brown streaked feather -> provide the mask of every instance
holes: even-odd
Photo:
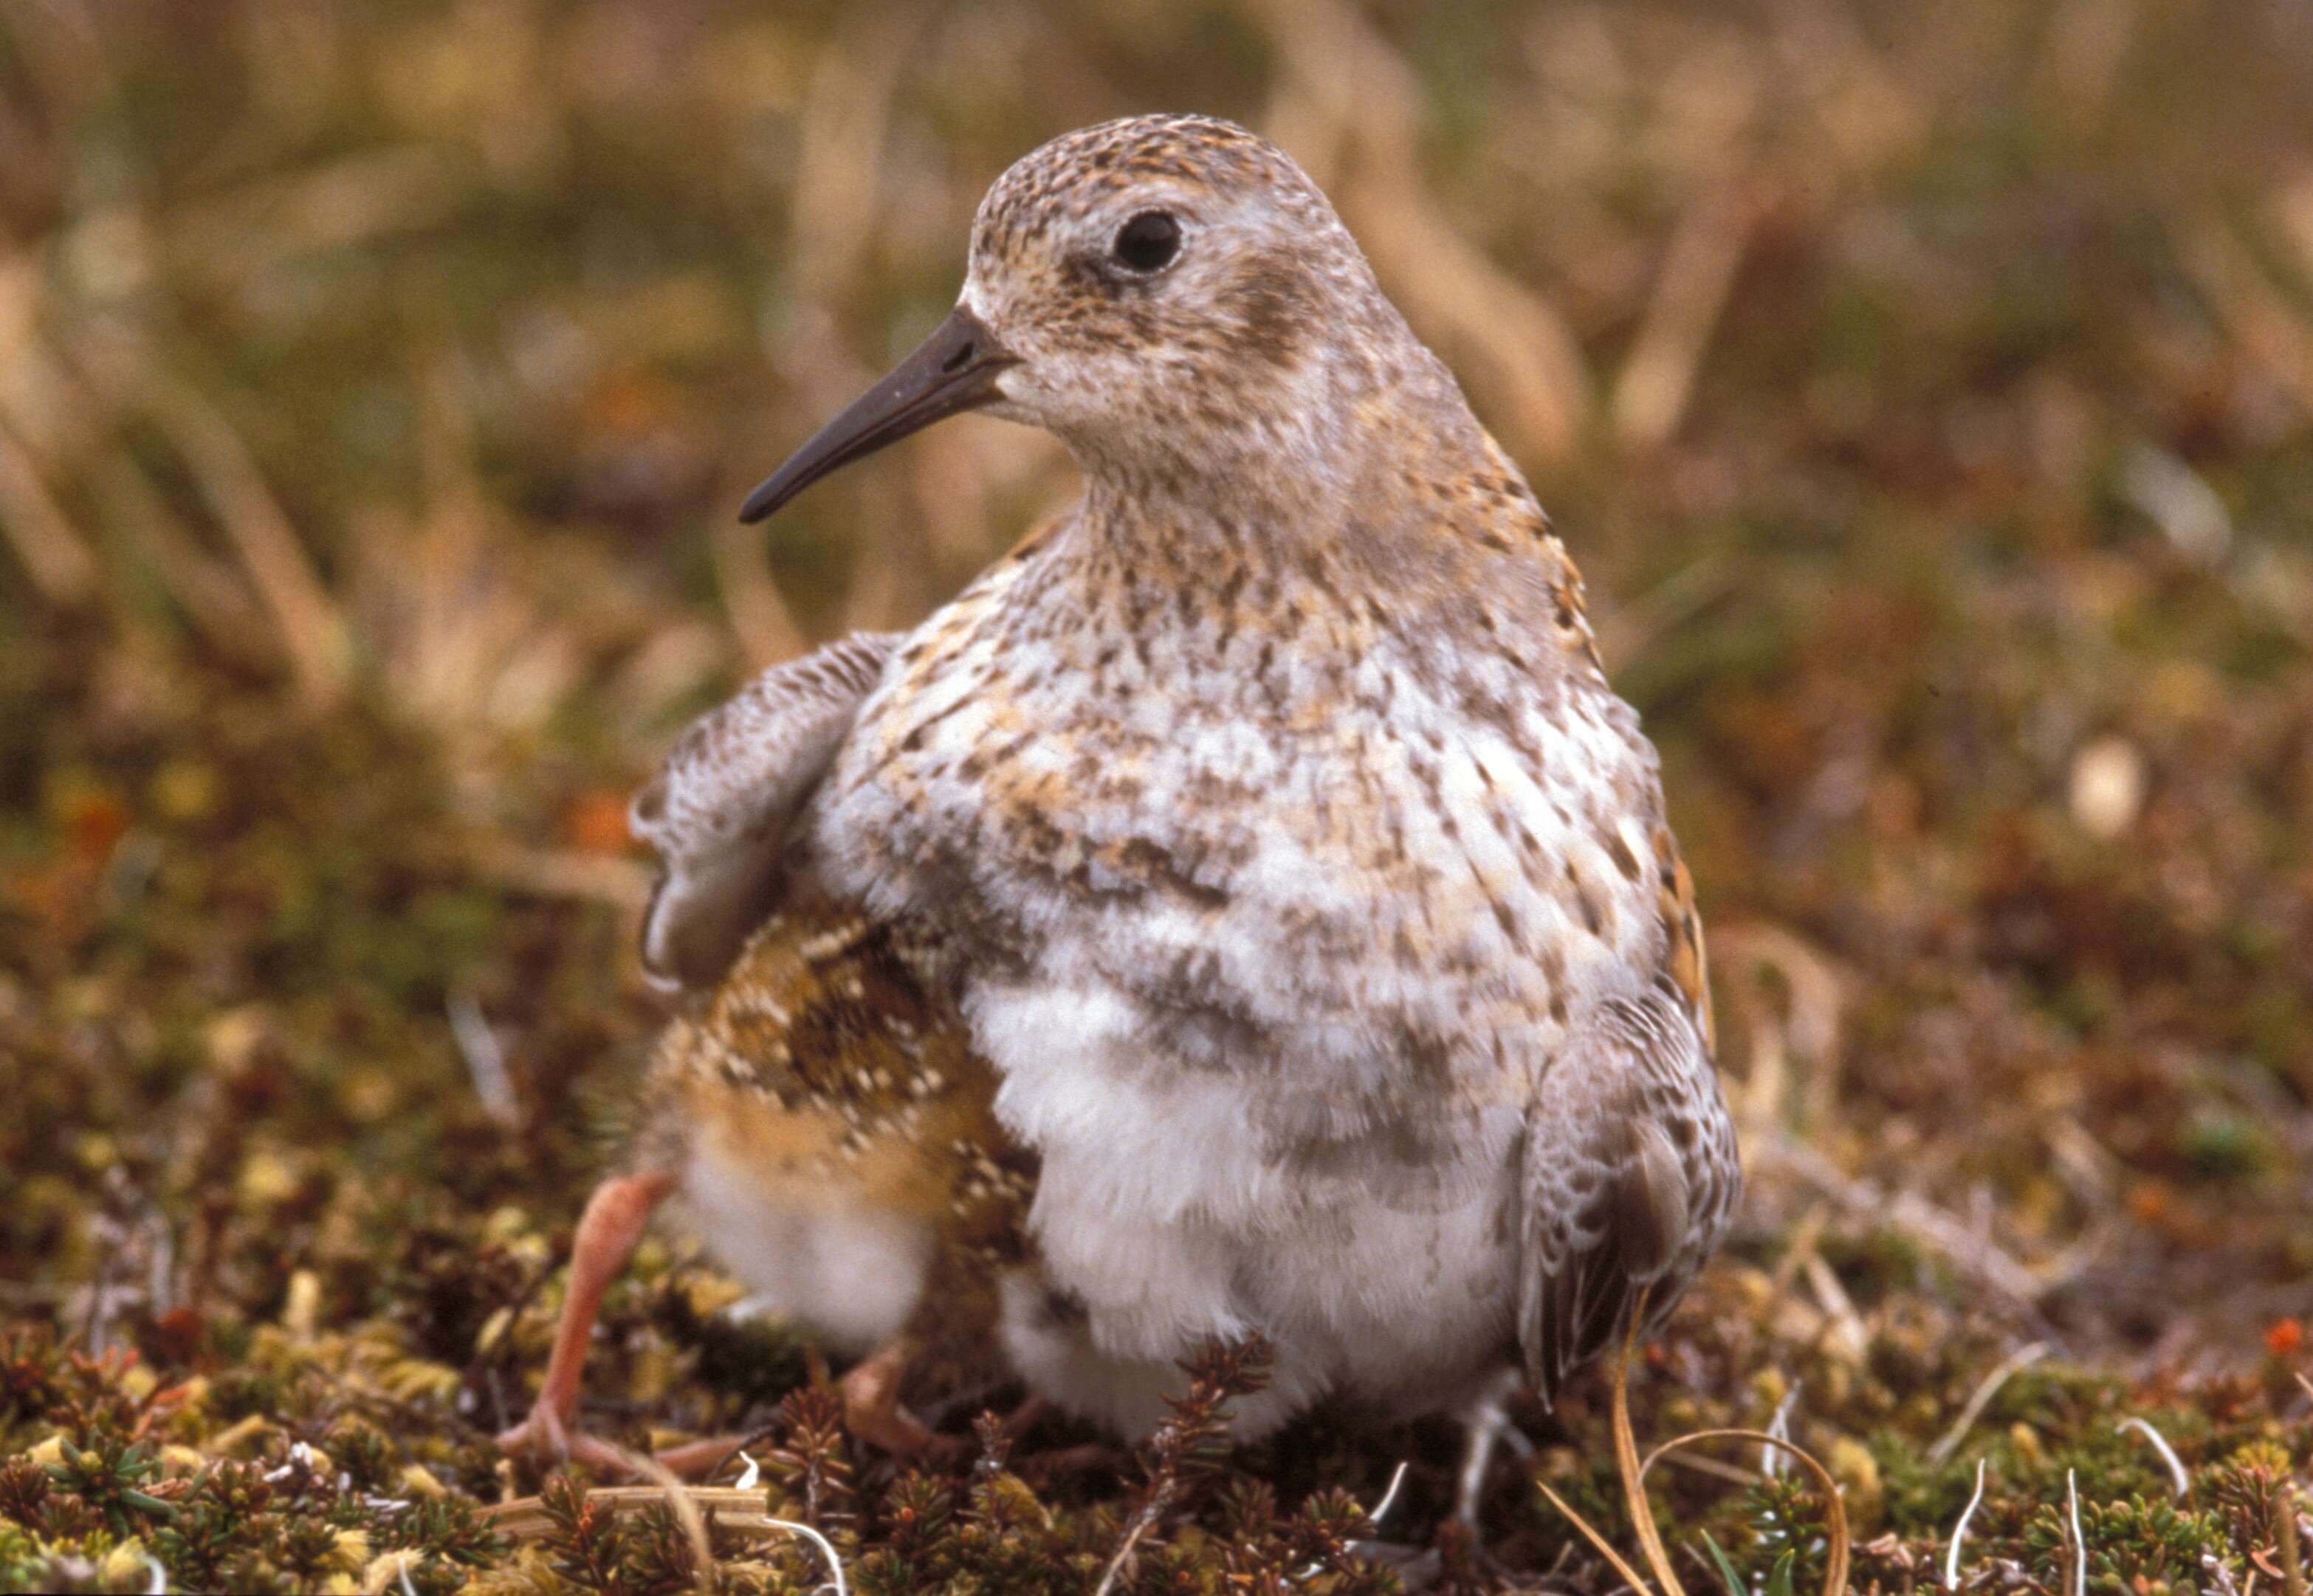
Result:
[[[976,1051],[954,1005],[917,979],[895,928],[808,896],[784,907],[753,933],[699,1015],[675,1020],[663,1038],[646,1086],[650,1112],[636,1157],[645,1167],[683,1168],[687,1150],[712,1142],[759,1180],[767,1207],[854,1207],[930,1221],[937,1237],[921,1300],[909,1330],[924,1377],[941,1383],[966,1369],[986,1376],[999,1360],[994,1331],[1002,1274],[1032,1262],[1024,1228],[1038,1161],[1007,1137],[993,1114],[996,1075]]]
[[[1651,837],[1659,873],[1659,907],[1667,943],[1665,971],[1679,990],[1700,1025],[1705,1052],[1715,1057],[1715,1023],[1710,997],[1707,953],[1693,878],[1667,827],[1657,826]]]
[[[1739,1195],[1740,1169],[1699,1017],[1679,983],[1666,974],[1643,998],[1604,1003],[1592,1024],[1547,1071],[1528,1116],[1523,1167],[1518,1337],[1528,1378],[1545,1402],[1553,1402],[1569,1374],[1625,1335],[1642,1291],[1649,1327],[1668,1312],[1701,1266]]]

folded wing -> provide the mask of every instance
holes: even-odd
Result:
[[[1568,1375],[1623,1337],[1641,1301],[1649,1327],[1668,1313],[1712,1250],[1739,1197],[1741,1179],[1734,1133],[1695,1011],[1677,985],[1667,976],[1640,997],[1604,1002],[1544,1074],[1528,1112],[1521,1171],[1519,1339],[1528,1379],[1545,1401],[1553,1401]]]
[[[710,987],[727,970],[747,937],[772,907],[790,853],[790,828],[856,722],[858,707],[876,685],[900,636],[859,632],[764,672],[737,696],[687,727],[657,776],[637,795],[630,811],[631,829],[660,855],[664,871],[645,918],[641,947],[646,973],[664,989],[694,990]]]

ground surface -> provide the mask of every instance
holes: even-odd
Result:
[[[573,1495],[486,1520],[541,1483],[487,1446],[541,1366],[570,1229],[656,1022],[631,952],[646,867],[624,838],[623,801],[686,715],[805,638],[915,619],[1068,489],[1064,462],[1027,434],[964,420],[820,490],[760,539],[729,513],[762,469],[937,319],[981,187],[1038,137],[1125,110],[1201,108],[1254,120],[1309,163],[1540,490],[1587,573],[1615,679],[1646,714],[1702,893],[1755,1196],[1727,1257],[1632,1377],[1640,1442],[1776,1417],[1842,1482],[1859,1585],[1932,1585],[1983,1466],[1957,1577],[1972,1588],[2077,1589],[2070,1486],[2096,1591],[2296,1589],[2292,1504],[2313,1446],[2301,1339],[2313,1287],[2313,30],[2297,7],[2167,3],[1350,7],[1322,0],[1066,5],[385,4],[42,0],[0,14],[0,1586],[681,1590],[707,1575],[666,1510]],[[764,1511],[823,1529],[857,1590],[1012,1592],[1386,1588],[1337,1548],[1408,1461],[1383,1532],[1441,1549],[1449,1585],[1598,1592],[1620,1582],[1540,1495],[1545,1482],[1628,1549],[1600,1392],[1517,1418],[1538,1447],[1489,1478],[1481,1557],[1447,1531],[1458,1435],[1323,1413],[1249,1453],[1174,1452],[1047,1480],[1025,1455],[899,1473],[831,1434],[823,1367],[778,1327],[734,1321],[727,1285],[671,1239],[613,1293],[592,1368],[589,1414],[618,1435],[761,1429],[759,1478],[717,1511],[714,1577],[731,1589],[809,1591],[829,1577],[812,1543],[759,1523]],[[1704,1535],[1762,1592],[1816,1589],[1827,1553],[1820,1501],[1742,1443],[1649,1478],[1683,1581],[1719,1591]]]

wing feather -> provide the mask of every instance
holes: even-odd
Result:
[[[1604,1003],[1543,1076],[1527,1118],[1522,1158],[1519,1338],[1529,1380],[1546,1402],[1553,1401],[1570,1374],[1624,1336],[1642,1293],[1649,1326],[1667,1314],[1716,1244],[1739,1195],[1740,1173],[1731,1124],[1695,1013],[1675,983],[1665,979],[1643,998]]]
[[[899,635],[857,633],[767,671],[732,699],[692,723],[679,739],[657,776],[638,794],[630,808],[631,830],[659,854],[664,871],[645,917],[641,946],[646,971],[664,989],[696,991],[717,981],[773,903],[790,852],[790,827],[849,733],[861,704],[879,682]]]

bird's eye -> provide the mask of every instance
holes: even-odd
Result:
[[[1179,222],[1169,213],[1152,211],[1136,214],[1120,229],[1113,245],[1113,256],[1123,266],[1137,272],[1154,273],[1170,264],[1179,251],[1182,235]]]

